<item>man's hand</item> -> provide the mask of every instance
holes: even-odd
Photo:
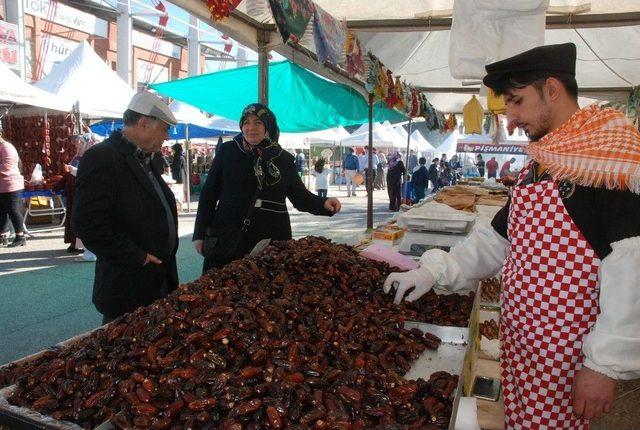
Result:
[[[198,254],[203,255],[203,245],[204,241],[202,240],[195,240],[193,241],[195,249],[196,250]]]
[[[341,209],[341,204],[339,200],[335,198],[330,198],[325,201],[324,206],[325,209],[333,213],[338,213]]]
[[[391,293],[395,288],[395,294],[394,303],[399,304],[404,299],[409,302],[416,300],[428,292],[435,285],[436,281],[429,271],[421,268],[405,272],[395,272],[390,274],[385,281],[383,288],[385,293]]]
[[[616,380],[585,367],[581,367],[583,368],[576,374],[573,385],[572,398],[573,396],[573,411],[575,416],[579,418],[590,419],[597,418],[606,413],[610,412],[615,396]]]
[[[143,266],[145,266],[150,263],[158,265],[163,264],[161,263],[163,262],[153,255],[148,253],[146,256],[145,262],[144,262]]]

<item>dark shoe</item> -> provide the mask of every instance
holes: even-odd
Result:
[[[75,247],[75,246],[72,245],[67,248],[67,253],[76,254],[82,254],[84,251],[84,249],[80,249]]]
[[[23,234],[22,236],[15,236],[15,237],[11,244],[8,245],[8,247],[12,247],[25,246],[26,244],[26,239]]]
[[[0,246],[8,246],[9,241],[9,237],[7,236],[2,236],[0,239]]]

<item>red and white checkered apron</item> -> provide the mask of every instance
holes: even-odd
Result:
[[[588,429],[588,421],[573,417],[571,393],[574,375],[582,366],[582,336],[589,332],[599,314],[597,277],[600,260],[565,209],[555,180],[546,180],[528,185],[516,185],[512,188],[508,228],[511,247],[503,272],[503,301],[500,326],[503,349],[501,362],[504,404],[506,412],[505,425],[506,429]],[[533,166],[531,162],[521,173],[517,182],[519,184]]]

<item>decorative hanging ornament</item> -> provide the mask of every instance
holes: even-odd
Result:
[[[219,21],[230,16],[231,12],[239,5],[242,0],[207,0],[206,2],[211,15],[212,21]]]

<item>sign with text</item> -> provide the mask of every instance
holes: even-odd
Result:
[[[18,33],[18,27],[17,25],[0,20],[0,61],[13,69],[19,69],[19,56]]]
[[[472,142],[458,141],[457,146],[457,152],[478,153],[504,154],[521,155],[527,155],[524,151],[525,145],[523,144],[518,144],[502,143],[498,144],[490,143]]]
[[[43,65],[43,77],[49,73],[53,67],[55,65],[65,60],[78,45],[80,43],[78,42],[50,35],[43,34],[43,43],[47,43],[47,52],[45,57],[45,61]]]
[[[56,1],[55,14],[52,19],[55,23],[82,31],[86,33],[104,37],[108,37],[108,22],[93,15],[60,3]],[[24,0],[24,13],[31,14],[46,19],[49,17],[49,11],[52,6],[50,0]]]

